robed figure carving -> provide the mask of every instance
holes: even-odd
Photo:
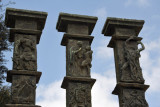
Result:
[[[35,71],[37,70],[36,59],[35,50],[36,52],[36,45],[33,40],[28,39],[30,38],[25,37],[25,38],[18,39],[15,43],[15,47],[14,52],[15,50],[14,54],[13,61],[14,66],[13,64],[13,69],[18,70],[28,70]]]
[[[140,52],[144,50],[145,49],[144,45],[141,41],[134,41],[135,42],[136,42],[136,46],[132,44],[131,46],[132,41],[133,42],[134,38],[132,35],[131,37],[126,40],[124,44],[124,55],[125,61],[122,65],[120,69],[121,69],[121,81],[126,81],[128,80],[129,82],[134,81],[134,82],[136,81],[142,83],[144,83],[144,80],[142,74],[142,70],[139,63],[139,58],[141,57]],[[141,46],[141,48],[139,49],[137,49],[137,45],[140,44]]]
[[[92,51],[90,46],[87,45],[87,46],[84,45],[83,47],[83,42],[81,41],[77,41],[76,44],[76,46],[72,46],[70,49],[69,62],[70,60],[69,65],[69,72],[71,72],[72,76],[90,76],[90,69],[92,65],[91,66],[92,56],[93,51]]]

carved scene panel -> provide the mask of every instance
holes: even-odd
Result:
[[[16,35],[15,36],[14,49],[13,60],[12,58],[13,62],[13,69],[16,70],[24,70],[37,71],[37,57],[36,42],[36,36],[32,35],[24,35],[18,34]]]
[[[67,107],[91,107],[91,88],[90,84],[82,83],[76,83],[72,82],[70,83],[69,84],[67,90]]]
[[[83,41],[71,39],[69,41],[68,39],[68,44],[66,48],[67,48],[67,76],[73,76],[86,77],[90,77],[90,69],[92,65],[91,63],[92,59],[92,55],[93,51],[91,50],[91,46],[90,46],[88,41],[84,41],[83,39]]]
[[[145,92],[143,90],[135,89],[123,89],[121,94],[120,101],[121,99],[120,103],[121,101],[121,107],[149,107],[147,102],[145,98]]]
[[[141,51],[145,48],[142,42],[133,40],[133,37],[131,37],[126,40],[127,41],[122,41],[122,40],[118,42],[117,42],[116,46],[117,50],[117,57],[115,54],[115,58],[116,56],[118,61],[116,63],[117,73],[119,76],[119,81],[124,82],[133,82],[144,83],[144,79],[142,74],[142,70],[140,66],[139,59],[141,55],[140,54]],[[139,49],[138,47],[139,43],[141,45]]]
[[[11,95],[12,93],[12,103],[15,104],[35,104],[35,98],[36,82],[36,77],[34,76],[27,76],[17,75],[13,75],[12,80]]]

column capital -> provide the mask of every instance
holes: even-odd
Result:
[[[6,26],[11,28],[10,32],[11,34],[9,38],[10,42],[14,42],[14,38],[15,34],[26,34],[37,35],[37,43],[39,43],[40,38],[42,30],[44,29],[45,22],[47,17],[47,13],[45,12],[35,11],[19,9],[9,8],[6,9],[6,13],[5,22]]]
[[[142,28],[144,23],[144,20],[127,19],[121,18],[108,17],[104,25],[102,32],[103,35],[104,33],[104,36],[112,36],[115,32],[115,28],[122,28],[126,29],[125,28],[134,30],[135,32],[135,34],[137,37]]]
[[[117,83],[117,84],[115,88],[112,93],[112,94],[117,95],[121,92],[119,90],[122,88],[127,88],[136,89],[140,89],[144,91],[146,91],[149,87],[149,85],[142,84],[136,83],[132,84],[134,83],[128,83],[121,82]]]
[[[56,29],[60,32],[64,32],[71,33],[70,30],[71,29],[72,29],[73,32],[78,32],[77,30],[79,30],[89,30],[85,32],[85,33],[89,35],[91,34],[98,19],[97,17],[82,15],[72,14],[64,13],[60,13],[59,16],[58,21],[56,27]],[[80,27],[72,26],[70,25],[77,25]],[[79,33],[83,33],[84,35],[84,31],[83,31]],[[78,28],[81,27],[81,29]],[[74,30],[75,30],[77,31],[73,31]]]
[[[65,33],[63,36],[61,43],[62,46],[67,46],[68,40],[71,39],[84,40],[88,40],[90,45],[91,45],[92,42],[94,38],[93,36],[81,34],[71,34]]]

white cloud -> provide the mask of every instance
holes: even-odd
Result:
[[[97,79],[97,80],[94,86],[93,85],[92,94],[92,106],[95,107],[118,107],[118,96],[115,95],[115,96],[111,94],[113,90],[116,85],[116,78],[110,75],[113,73],[115,73],[115,72],[111,70],[112,72],[109,71],[107,74],[108,75],[102,75],[95,73],[93,73],[92,77]]]
[[[99,58],[104,59],[102,58],[109,59],[107,58],[112,58],[113,54],[113,50],[111,48],[109,49],[108,50],[106,46],[101,46],[99,47],[98,47],[96,52],[97,56],[95,57]]]
[[[95,49],[96,51],[95,52],[96,58],[102,59],[106,60],[107,59],[113,58],[113,49],[111,48],[107,48],[107,43],[110,41],[107,40],[106,42],[106,38],[105,40],[102,40],[100,46],[99,46]]]
[[[105,76],[95,73],[92,74],[92,77],[97,79],[97,80],[92,89],[92,107],[107,107],[105,106],[114,107],[118,107],[118,97],[116,96],[114,96],[110,93],[112,92],[114,88],[116,83],[115,82],[115,77],[109,75],[115,72],[110,72],[105,75]],[[54,107],[66,107],[65,90],[60,88],[60,86],[62,82],[62,80],[60,80],[52,83],[46,86],[47,85],[40,85],[37,90],[37,98],[38,100],[37,105],[41,105],[43,107],[53,107],[54,104]],[[112,71],[111,69],[110,71]]]
[[[141,64],[142,69],[143,67],[143,72],[145,80],[146,80],[146,84],[149,84],[150,85],[149,92],[158,92],[160,87],[159,83],[160,79],[160,59],[159,55],[160,53],[159,49],[160,51],[160,46],[158,44],[160,43],[160,39],[158,39],[156,40],[151,42],[147,44],[145,44],[146,50],[144,50],[141,54],[142,57],[140,58]]]
[[[42,85],[38,86],[37,91],[37,96],[38,102],[37,100],[37,105],[41,105],[43,107],[53,107],[54,104],[54,107],[65,107],[65,101],[66,103],[65,98],[65,90],[60,88],[62,81],[61,79],[60,81],[56,81],[48,85]]]
[[[129,7],[127,6],[133,5],[137,5],[141,7],[144,6],[142,7],[146,7],[150,5],[149,0],[126,0],[125,5],[125,6]]]
[[[97,18],[101,18],[104,19],[102,18],[106,19],[107,15],[107,11],[105,7],[101,7],[103,8],[100,8],[95,11],[95,15],[99,17]]]

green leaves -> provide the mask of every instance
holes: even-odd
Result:
[[[11,91],[10,87],[6,86],[2,86],[4,87],[0,87],[0,107],[4,107],[5,104],[9,104],[11,99],[10,97],[11,95]]]

